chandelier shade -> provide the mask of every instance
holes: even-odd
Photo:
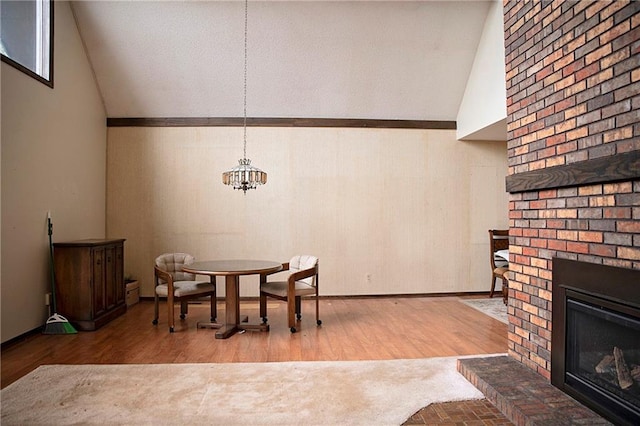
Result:
[[[247,139],[247,54],[248,24],[248,0],[245,0],[244,41],[244,86],[243,90],[244,116],[243,124],[244,138],[244,145],[243,158],[239,160],[239,165],[223,173],[222,178],[223,184],[227,185],[231,185],[233,189],[242,190],[246,194],[247,189],[256,189],[258,185],[266,184],[267,180],[267,174],[261,170],[251,165],[251,160],[247,159],[246,151]]]

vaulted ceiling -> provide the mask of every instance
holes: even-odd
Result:
[[[248,8],[247,114],[251,117],[398,119],[417,120],[455,120],[490,5],[489,1],[448,1],[249,1]],[[105,104],[108,117],[240,117],[243,113],[244,31],[244,1],[76,1],[71,4]]]

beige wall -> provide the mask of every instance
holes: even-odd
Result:
[[[487,229],[507,226],[508,203],[504,183],[507,167],[506,145],[502,142],[458,142],[453,131],[431,130],[275,128],[249,128],[248,157],[268,174],[268,184],[244,195],[221,184],[221,172],[235,165],[242,154],[242,128],[109,128],[107,164],[107,236],[125,238],[125,272],[141,280],[142,296],[153,295],[153,258],[166,251],[187,251],[201,260],[217,258],[260,258],[285,261],[298,252],[318,255],[321,262],[321,295],[356,295],[488,291],[489,281]],[[242,296],[257,296],[257,278],[249,277],[242,289]]]
[[[322,260],[322,295],[449,292],[487,290],[490,277],[487,265],[486,229],[507,226],[507,198],[503,188],[507,165],[505,143],[455,141],[455,131],[279,128],[249,129],[249,157],[270,174],[267,186],[244,195],[221,185],[221,172],[236,164],[241,154],[242,129],[234,128],[105,128],[104,109],[67,2],[56,2],[55,86],[53,90],[3,63],[1,67],[1,283],[1,342],[41,326],[49,315],[43,297],[50,290],[46,212],[52,211],[55,241],[105,236],[105,222],[108,236],[125,238],[126,272],[141,279],[144,296],[152,295],[152,258],[165,251],[185,250],[201,259],[227,257],[258,257],[285,261],[295,253],[316,253]],[[251,278],[243,290],[243,295],[258,295]]]
[[[106,140],[105,113],[68,4],[64,2],[55,2],[55,47],[54,90],[2,62],[1,82],[2,118],[1,141],[2,252],[1,265],[1,336],[3,342],[45,324],[48,313],[45,303],[45,293],[49,292],[48,241],[46,221],[47,210],[52,212],[54,226],[54,241],[105,236],[105,190]]]

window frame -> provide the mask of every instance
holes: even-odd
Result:
[[[54,6],[55,0],[41,0],[49,3],[49,49],[49,72],[48,79],[13,59],[0,53],[1,61],[15,68],[40,82],[53,89],[54,85]],[[38,32],[36,28],[36,33]]]

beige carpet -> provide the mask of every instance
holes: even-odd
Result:
[[[56,365],[42,366],[1,391],[1,425],[126,424],[289,425],[399,425],[420,409],[434,402],[475,399],[483,398],[482,394],[456,371],[456,357],[407,360],[332,362],[293,362],[271,363],[127,365]]]
[[[500,294],[500,297],[481,299],[464,299],[460,301],[487,315],[488,315],[508,325],[508,310]]]

